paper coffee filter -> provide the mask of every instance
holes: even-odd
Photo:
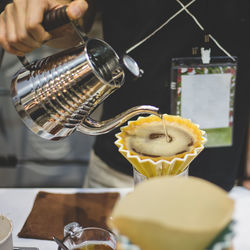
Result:
[[[135,153],[135,152],[128,149],[125,142],[126,138],[126,133],[133,130],[142,124],[146,123],[150,123],[156,121],[161,121],[160,117],[153,115],[145,117],[140,117],[134,121],[129,121],[127,126],[121,127],[121,132],[115,135],[117,139],[114,144],[118,147],[119,151],[132,165],[137,171],[149,178],[150,177],[166,175],[177,175],[184,171],[191,162],[204,148],[203,144],[206,143],[205,132],[199,129],[199,126],[193,123],[188,119],[183,118],[179,116],[168,115],[164,114],[163,119],[167,121],[167,124],[176,126],[185,130],[193,136],[194,140],[193,150],[180,154],[168,157],[157,157],[143,156]]]
[[[206,249],[220,232],[230,223],[234,209],[234,202],[228,195],[226,191],[214,184],[205,180],[195,177],[184,178],[186,177],[161,176],[161,177],[152,178],[145,182],[138,184],[134,189],[134,191],[123,197],[117,202],[107,222],[111,229],[129,238],[133,244],[137,245],[143,250],[150,250],[154,249],[161,250],[202,250]]]

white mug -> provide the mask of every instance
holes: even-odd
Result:
[[[0,250],[13,250],[12,230],[12,224],[10,220],[4,216],[2,215],[0,215]]]

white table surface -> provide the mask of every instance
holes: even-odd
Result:
[[[31,247],[36,247],[40,250],[57,250],[57,244],[52,241],[18,238],[17,236],[28,216],[32,208],[35,196],[40,191],[45,191],[59,193],[93,192],[97,193],[104,192],[120,192],[122,196],[132,189],[83,189],[61,188],[42,189],[34,188],[0,188],[0,213],[8,217],[13,222],[13,238],[14,246]],[[250,191],[247,190],[241,187],[234,187],[229,194],[235,201],[235,209],[233,217],[236,222],[234,229],[235,235],[233,242],[234,246],[234,250],[250,250]]]

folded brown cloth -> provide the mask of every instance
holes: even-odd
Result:
[[[119,193],[115,192],[109,193],[84,193],[66,194],[50,193],[41,191],[37,195],[32,209],[23,227],[19,233],[18,236],[22,238],[31,238],[49,240],[54,236],[60,239],[64,237],[63,233],[65,225],[72,222],[78,222],[83,227],[91,227],[93,226],[108,229],[106,222],[107,217],[109,216],[115,203],[119,197]]]

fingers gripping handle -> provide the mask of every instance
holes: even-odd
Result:
[[[45,13],[44,18],[42,22],[42,25],[46,31],[50,31],[64,25],[68,23],[70,23],[70,19],[67,14],[67,6],[63,6],[63,7]],[[18,56],[19,61],[22,63],[24,67],[28,67],[29,63],[26,57],[24,56]]]

